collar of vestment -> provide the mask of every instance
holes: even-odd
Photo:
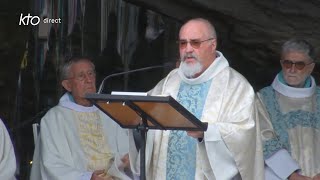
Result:
[[[66,93],[60,98],[59,103],[59,105],[72,110],[80,112],[93,112],[98,110],[99,109],[95,106],[94,105],[89,107],[84,106],[77,104],[70,98],[71,94],[70,93]]]
[[[207,81],[211,79],[218,74],[225,68],[229,66],[229,64],[228,62],[221,52],[217,51],[216,50],[217,55],[216,59],[213,62],[199,77],[195,78],[188,78],[185,76],[180,68],[178,69],[178,73],[182,80],[183,81],[188,84],[200,84]]]
[[[272,84],[273,89],[285,96],[293,98],[304,98],[312,96],[315,92],[316,88],[316,84],[314,78],[311,76],[310,75],[311,81],[311,85],[310,87],[300,88],[292,87],[285,84],[280,81],[278,77],[280,75],[278,74],[275,78]]]

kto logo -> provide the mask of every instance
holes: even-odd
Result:
[[[34,26],[38,25],[41,21],[41,18],[38,16],[31,16],[29,12],[28,15],[24,16],[23,17],[23,13],[21,13],[19,23],[19,25],[23,25],[26,26],[30,24]],[[61,18],[46,18],[48,17],[44,18],[44,16],[42,21],[44,24],[51,23],[49,24],[54,24],[61,23]]]
[[[27,16],[23,16],[23,13],[21,13],[19,23],[19,25],[29,25],[29,23],[34,26],[39,24],[40,22],[40,17],[38,16],[31,16],[29,12]]]

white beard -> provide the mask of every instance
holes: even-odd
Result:
[[[181,61],[180,67],[179,67],[183,73],[187,78],[192,78],[197,74],[201,72],[203,68],[202,64],[197,60],[195,63],[189,63],[189,64],[184,61]]]

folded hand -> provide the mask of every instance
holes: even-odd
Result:
[[[90,180],[113,180],[113,178],[106,173],[105,170],[98,170],[94,171],[92,175]]]
[[[312,180],[312,178],[305,176],[298,174],[300,173],[295,172],[291,174],[288,179],[291,180]]]
[[[320,180],[320,173],[316,175],[311,179],[314,180]]]

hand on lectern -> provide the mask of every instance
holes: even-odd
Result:
[[[190,136],[194,138],[199,138],[197,139],[202,138],[204,137],[204,131],[187,131],[187,135]]]

